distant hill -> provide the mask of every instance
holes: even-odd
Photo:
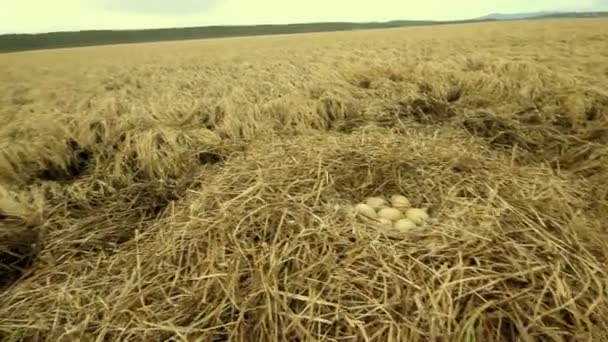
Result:
[[[583,18],[604,17],[608,17],[608,12],[569,12],[547,11],[542,11],[540,12],[518,13],[494,13],[484,16],[478,18],[475,20],[514,20],[537,19],[564,18]]]
[[[481,22],[524,19],[573,18],[583,18],[608,16],[608,12],[535,12],[531,13],[503,14],[495,13],[477,19],[456,21],[421,21],[401,20],[385,22],[352,23],[348,22],[305,23],[299,24],[275,25],[227,26],[219,26],[133,30],[98,30],[44,33],[40,34],[12,34],[0,35],[0,53],[30,50],[102,45],[166,41],[262,35],[288,34],[372,29],[393,28],[412,26],[474,23]]]
[[[541,12],[519,13],[494,13],[490,14],[477,18],[479,20],[516,20],[533,18],[554,15],[560,12],[550,12],[544,11],[546,12]]]
[[[540,19],[563,18],[595,18],[608,17],[608,11],[599,11],[597,12],[569,12],[555,13],[541,16],[532,18],[533,19]]]

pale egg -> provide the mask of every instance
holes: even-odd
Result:
[[[355,214],[363,216],[371,219],[375,219],[378,217],[375,210],[370,206],[362,203],[355,206]]]
[[[411,207],[411,204],[409,200],[405,196],[399,195],[395,195],[391,196],[391,206],[400,210],[404,211]]]
[[[398,231],[402,232],[406,232],[416,227],[415,223],[409,219],[400,219],[394,223],[393,228]]]
[[[427,221],[429,220],[429,216],[426,210],[422,209],[415,208],[411,208],[406,211],[406,218],[418,225],[422,225],[423,224]]]
[[[391,220],[384,218],[380,218],[378,219],[379,225],[380,227],[386,229],[390,229],[393,227],[393,223]]]
[[[388,204],[386,200],[380,197],[370,197],[366,199],[366,203],[364,203],[375,210],[378,210],[382,208],[384,208],[388,206]]]
[[[379,211],[378,210],[378,215],[380,218],[384,218],[389,220],[392,221],[396,221],[402,218],[402,212],[395,208],[384,208]]]

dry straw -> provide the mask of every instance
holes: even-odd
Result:
[[[170,43],[183,54],[175,56],[154,45],[144,47],[160,60],[142,67],[136,63],[116,66],[128,47],[98,48],[116,60],[86,65],[87,49],[54,53],[58,61],[78,60],[82,69],[96,73],[84,99],[77,96],[81,74],[69,76],[73,85],[49,79],[66,94],[60,100],[37,88],[39,102],[11,106],[16,113],[31,111],[31,117],[15,115],[0,131],[0,340],[318,341],[536,341],[601,340],[606,338],[608,272],[605,215],[608,203],[607,94],[595,85],[605,82],[588,63],[575,70],[557,56],[541,63],[528,51],[545,43],[557,52],[563,39],[587,52],[604,46],[594,38],[607,25],[601,21],[574,21],[569,26],[556,21],[548,32],[541,24],[487,24],[481,33],[476,25],[312,36],[242,39],[235,49],[233,41]],[[375,225],[335,211],[335,205],[356,203],[367,197],[401,193],[421,207],[429,207],[433,222],[404,232],[386,232]],[[109,80],[105,71],[114,67],[127,71]],[[43,62],[34,54],[20,66]],[[44,106],[59,108],[59,113],[40,112]],[[253,52],[250,57],[239,57],[243,48]],[[9,104],[12,95],[6,92],[0,100]]]

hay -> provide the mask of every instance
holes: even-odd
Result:
[[[588,219],[572,209],[585,206],[565,180],[537,168],[512,168],[509,159],[488,155],[472,146],[466,150],[455,146],[451,138],[412,134],[407,137],[372,130],[346,137],[315,135],[259,144],[243,158],[228,162],[221,172],[212,175],[177,202],[162,220],[146,223],[139,217],[131,221],[117,213],[83,219],[49,238],[46,254],[61,256],[50,273],[41,270],[21,283],[22,292],[14,292],[8,301],[15,303],[29,302],[28,307],[4,307],[8,325],[43,323],[48,312],[56,311],[67,322],[88,322],[71,334],[102,333],[109,338],[155,339],[177,333],[205,340],[244,336],[262,340],[273,336],[277,339],[370,336],[411,339],[463,339],[473,336],[480,339],[542,338],[560,334],[581,339],[605,313],[605,271],[592,251],[600,251],[605,246]],[[408,234],[389,236],[362,222],[345,220],[326,208],[334,202],[353,202],[373,194],[386,194],[403,192],[417,202],[431,205],[438,223]],[[135,230],[122,247],[97,254],[89,246],[102,245],[104,233],[109,229]],[[476,166],[468,171],[454,172],[454,167],[462,162]],[[151,320],[160,325],[146,327]]]
[[[365,61],[336,67],[341,60],[323,49],[324,66],[313,64],[316,52],[293,46],[302,67],[262,61],[252,70],[244,64],[219,63],[212,69],[172,59],[108,79],[100,73],[89,98],[60,103],[46,101],[67,111],[50,119],[42,114],[27,119],[14,117],[11,124],[0,128],[0,268],[3,290],[0,300],[0,340],[35,340],[310,341],[314,340],[411,341],[465,341],[600,340],[607,335],[608,258],[605,211],[608,207],[607,103],[595,86],[582,84],[560,62],[504,61],[486,47],[480,55],[463,58],[456,46],[429,55],[426,39],[415,40],[417,51],[404,66],[399,64],[407,51],[391,49],[392,40],[382,41]],[[342,215],[333,209],[336,204],[354,204],[368,196],[387,196],[401,192],[417,205],[430,208],[432,223],[404,233],[386,233],[366,221]],[[462,35],[473,38],[480,32],[463,28],[461,34],[429,28],[429,35],[442,34],[445,44]],[[341,45],[320,36],[313,41],[341,54]],[[274,44],[251,50],[265,56],[276,54]],[[589,27],[574,30],[586,38],[604,24]],[[495,36],[478,39],[475,44],[493,46]],[[529,37],[527,32],[508,30],[519,37]],[[363,46],[354,45],[351,52],[355,57]],[[555,43],[564,33],[544,39]]]

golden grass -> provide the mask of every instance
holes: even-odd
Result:
[[[397,29],[393,30],[146,44],[0,54],[0,218],[0,340],[259,341],[535,341],[601,340],[606,338],[607,297],[608,123],[608,20],[558,20]],[[371,195],[387,195],[401,191],[420,206],[430,206],[435,223],[407,234],[387,235],[360,220],[345,218],[332,210],[334,204],[353,203]]]

